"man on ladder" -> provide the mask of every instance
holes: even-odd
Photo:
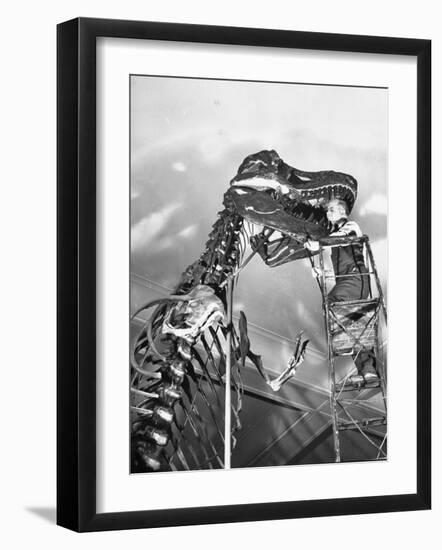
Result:
[[[333,247],[331,253],[333,268],[336,279],[336,284],[328,294],[327,299],[329,304],[354,300],[365,300],[370,294],[370,276],[364,259],[363,244],[356,243],[345,246]],[[361,229],[356,222],[348,219],[349,211],[347,203],[339,198],[334,198],[326,204],[327,217],[332,229],[329,237],[362,237]],[[359,351],[353,354],[353,359],[359,374],[352,379],[356,383],[364,383],[369,384],[378,380],[378,375],[376,371],[375,356],[373,349]],[[319,251],[320,246],[318,241],[308,240],[304,245],[309,251],[314,253]],[[316,267],[314,275],[318,277],[322,275]]]

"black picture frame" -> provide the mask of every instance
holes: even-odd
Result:
[[[58,56],[57,63],[57,139],[58,178],[57,305],[58,324],[57,345],[57,415],[57,524],[78,532],[201,524],[418,510],[429,509],[431,505],[431,341],[431,169],[431,40],[330,34],[261,29],[80,18],[58,24],[57,33]],[[344,52],[388,54],[414,56],[417,60],[417,193],[417,452],[416,493],[367,497],[234,505],[108,513],[96,513],[96,292],[96,206],[96,37],[107,37],[288,48]]]

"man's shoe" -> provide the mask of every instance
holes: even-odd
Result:
[[[363,385],[364,383],[364,378],[361,374],[357,374],[350,377],[349,380],[350,384],[354,386],[355,387],[359,387]]]
[[[380,381],[379,380],[379,378],[376,372],[368,372],[363,374],[363,377],[366,383],[371,383]]]

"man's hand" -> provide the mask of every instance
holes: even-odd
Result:
[[[317,252],[319,249],[319,242],[314,240],[310,240],[310,239],[304,243],[304,247],[308,249],[309,251],[313,252]]]

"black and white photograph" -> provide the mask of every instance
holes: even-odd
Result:
[[[130,76],[130,365],[130,473],[242,468],[388,460],[387,416],[388,136],[388,88],[333,85],[326,82],[307,83],[209,79],[134,74]]]
[[[351,2],[223,1],[110,2],[102,0],[28,1],[5,4],[2,33],[2,127],[4,136],[2,214],[2,429],[1,478],[3,548],[21,550],[42,544],[46,550],[134,549],[221,550],[242,546],[260,550],[278,547],[338,550],[433,548],[439,539],[442,516],[442,398],[442,369],[437,367],[437,351],[442,329],[439,243],[442,238],[442,165],[441,158],[442,36],[437,2]]]

